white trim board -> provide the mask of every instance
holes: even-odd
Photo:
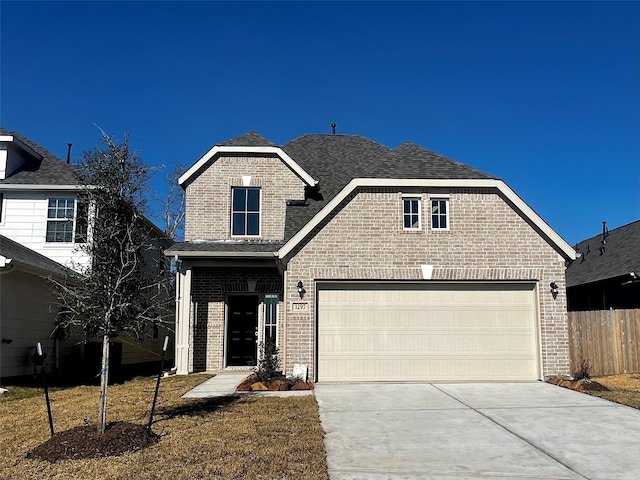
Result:
[[[577,252],[564,240],[530,207],[502,180],[494,179],[386,179],[356,178],[351,181],[334,197],[299,231],[281,247],[277,254],[281,258],[287,257],[294,249],[301,242],[345,199],[358,188],[367,187],[395,187],[399,188],[414,187],[439,188],[486,188],[498,190],[520,213],[522,217],[538,229],[552,246],[563,256],[569,260],[575,260]]]
[[[178,182],[181,186],[190,180],[197,172],[201,168],[210,160],[216,156],[224,153],[239,154],[275,154],[300,178],[309,186],[314,186],[319,183],[301,167],[288,155],[280,148],[276,147],[250,147],[228,146],[214,146],[195,163],[179,178]]]

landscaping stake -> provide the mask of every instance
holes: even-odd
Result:
[[[37,344],[37,355],[39,363],[41,362],[41,369],[40,373],[45,395],[50,430],[52,438],[54,435],[54,428],[51,409],[48,388],[46,381],[45,374],[44,357],[41,344],[39,341]]]
[[[165,338],[161,358],[160,369],[158,375],[157,380],[153,402],[148,425],[148,435],[152,435],[152,425],[154,413],[155,408],[159,391],[160,382],[164,365],[165,357],[169,339],[169,336],[165,336]]]

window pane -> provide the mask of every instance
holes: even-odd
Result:
[[[260,209],[259,203],[260,193],[259,189],[247,189],[247,211],[258,212]]]
[[[247,230],[246,235],[259,235],[259,214],[249,213],[247,216]]]
[[[277,316],[278,294],[267,294],[265,297],[265,323],[264,340],[265,344],[271,343],[276,346],[277,340]]]
[[[410,201],[406,200],[402,203],[404,203],[404,213],[410,213],[411,209]]]
[[[46,242],[72,242],[72,229],[73,225],[72,222],[66,221],[50,221],[47,223]]]
[[[440,223],[440,228],[446,229],[447,227],[447,217],[445,216],[441,216]]]
[[[239,213],[234,213],[233,216],[232,235],[245,235],[245,214]]]
[[[419,216],[417,215],[412,215],[412,228],[416,229],[419,228]]]
[[[433,215],[432,218],[432,228],[437,229],[438,227],[438,217],[437,215]]]
[[[447,212],[446,213],[447,207],[446,209],[447,202],[445,201],[441,201],[439,202],[440,206],[440,213],[442,214],[446,214]]]
[[[404,215],[404,228],[411,228],[411,219],[409,215]]]
[[[232,201],[233,207],[232,207],[234,211],[244,211],[246,204],[246,189],[242,188],[233,188],[232,193],[233,198]]]

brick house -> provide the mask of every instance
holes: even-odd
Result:
[[[565,281],[565,265],[576,258],[574,250],[501,180],[408,142],[393,150],[361,136],[333,135],[304,135],[279,147],[253,132],[212,147],[178,179],[186,193],[186,240],[165,251],[178,263],[178,300],[176,334],[176,365],[179,373],[256,365],[259,344],[271,339],[277,343],[284,372],[291,374],[294,363],[306,364],[312,381],[368,381],[533,380],[569,370]]]

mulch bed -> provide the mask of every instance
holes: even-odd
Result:
[[[27,458],[36,458],[54,463],[62,460],[77,459],[98,458],[121,455],[127,452],[134,452],[148,447],[158,442],[159,438],[156,434],[149,435],[146,426],[125,422],[115,422],[107,425],[106,431],[102,435],[96,431],[96,426],[81,426],[57,433],[44,443],[27,453]]]
[[[257,377],[253,374],[251,374],[239,385],[237,386],[236,391],[240,392],[259,391],[277,391],[300,390],[314,390],[314,383],[291,378],[287,378],[282,375],[271,378],[262,382],[258,381]]]
[[[562,387],[574,390],[581,392],[586,391],[608,391],[609,389],[605,386],[593,380],[571,380],[558,377],[552,377],[547,380],[547,383],[551,383]]]

